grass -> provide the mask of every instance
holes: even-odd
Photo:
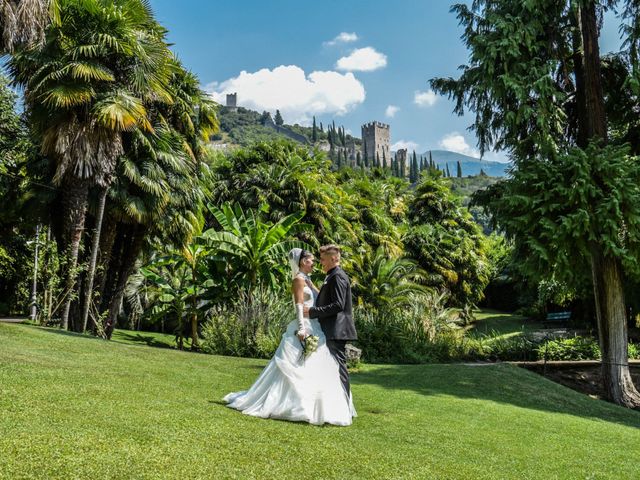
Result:
[[[541,322],[535,321],[519,315],[487,309],[482,309],[475,312],[476,319],[470,332],[481,334],[495,334],[508,336],[513,334],[526,333],[532,332],[544,328]]]
[[[640,477],[640,414],[574,392],[525,370],[502,364],[483,366],[447,365],[365,365],[352,378],[354,398],[360,416],[351,427],[314,427],[310,425],[248,417],[225,407],[220,400],[225,393],[248,387],[267,362],[259,360],[212,356],[100,340],[27,325],[0,324],[0,479],[137,478],[247,479],[252,478],[304,479],[309,478],[387,479],[410,478],[463,479],[616,479]]]
[[[116,329],[112,336],[112,342],[134,345],[144,345],[162,348],[166,348],[177,349],[177,344],[175,340],[175,336],[170,334],[155,332],[148,332]],[[184,349],[190,349],[191,347],[190,339],[184,339]]]

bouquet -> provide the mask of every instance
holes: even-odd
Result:
[[[319,337],[316,335],[306,335],[303,340],[300,340],[302,348],[301,359],[302,361],[311,355],[311,354],[317,350],[318,346]],[[296,336],[297,336],[298,332],[295,332]]]

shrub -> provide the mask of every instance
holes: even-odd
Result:
[[[571,338],[563,339],[558,339],[548,340],[540,345],[537,349],[538,359],[543,360],[587,360],[600,358],[600,351],[597,342],[592,338],[576,336]]]
[[[203,326],[201,348],[205,353],[260,358],[270,358],[275,352],[280,342],[281,337],[289,323],[294,317],[290,299],[284,297],[264,288],[259,288],[252,291],[241,292],[234,303],[215,306],[208,312],[206,321]]]
[[[425,295],[415,296],[408,307],[398,308],[376,309],[359,307],[355,309],[354,316],[359,338],[356,345],[363,350],[362,356],[365,361],[376,363],[425,363],[439,361],[446,361],[454,357],[457,344],[462,333],[457,324],[457,316],[453,310],[445,307],[448,297],[446,293],[433,292]]]

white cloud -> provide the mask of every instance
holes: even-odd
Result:
[[[419,147],[419,146],[416,142],[410,141],[401,140],[391,145],[390,150],[392,151],[396,151],[400,149],[407,149],[408,152],[417,151],[418,151]]]
[[[340,34],[336,36],[333,40],[325,42],[324,41],[324,45],[328,46],[332,46],[343,43],[347,43],[354,42],[358,40],[358,36],[355,32],[349,33],[345,32],[341,32]]]
[[[415,91],[414,96],[414,103],[421,107],[423,106],[428,107],[434,105],[436,102],[438,97],[432,90],[428,90],[424,92]]]
[[[399,107],[392,105],[388,105],[385,111],[385,115],[388,117],[393,118],[395,115],[400,109]]]
[[[238,76],[215,85],[210,83],[207,87],[214,99],[224,105],[226,93],[238,92],[238,105],[258,111],[266,110],[274,113],[278,108],[287,123],[309,124],[313,115],[327,114],[344,115],[365,100],[366,93],[363,84],[351,73],[341,73],[333,71],[315,71],[307,74],[300,67],[293,65],[281,65],[272,70],[265,68],[253,73],[242,71]]]
[[[463,135],[457,132],[451,132],[443,137],[439,142],[439,146],[445,150],[451,151],[478,158],[480,157],[479,151],[471,147],[466,141]]]
[[[385,67],[387,64],[387,56],[377,51],[371,47],[366,47],[353,50],[349,56],[342,57],[337,61],[336,66],[337,70],[350,71],[373,71]]]

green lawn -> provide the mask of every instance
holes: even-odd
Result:
[[[116,329],[112,336],[112,342],[136,345],[144,345],[163,348],[169,348],[176,349],[177,346],[174,335],[162,333]],[[184,339],[184,348],[189,349],[191,345],[190,339]]]
[[[494,333],[500,335],[507,335],[517,333],[527,333],[542,329],[543,327],[542,323],[535,321],[519,315],[487,309],[482,309],[475,312],[476,320],[473,325],[471,331],[480,334],[489,334]]]
[[[352,377],[355,402],[360,416],[350,428],[322,427],[248,417],[224,407],[220,400],[225,393],[250,386],[266,361],[203,355],[89,338],[31,326],[0,324],[0,478],[84,479],[155,478],[221,479],[392,478],[477,479],[640,479],[640,414],[578,394],[525,370],[508,365],[470,366],[461,365],[365,366]]]

